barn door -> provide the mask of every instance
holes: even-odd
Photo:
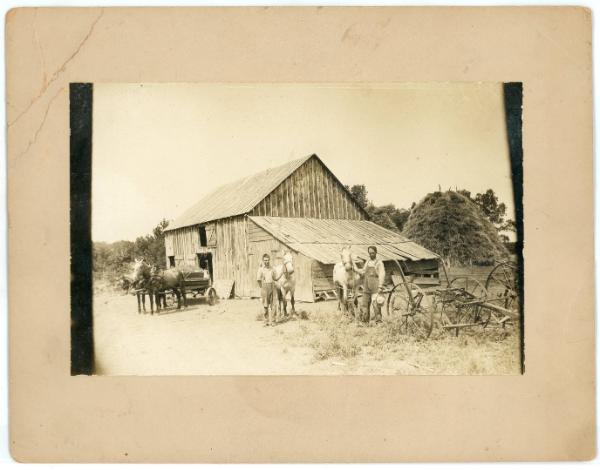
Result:
[[[198,253],[197,256],[198,266],[202,269],[208,269],[211,281],[214,281],[213,272],[213,266],[212,253],[208,252],[206,253]]]

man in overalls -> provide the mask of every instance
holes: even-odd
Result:
[[[275,325],[275,318],[276,314],[275,310],[276,306],[276,294],[273,276],[273,269],[270,265],[270,256],[267,254],[263,254],[262,263],[259,267],[257,273],[257,282],[261,290],[261,298],[264,310],[265,326]]]
[[[381,314],[381,306],[375,300],[378,294],[383,291],[385,275],[385,270],[383,262],[377,258],[377,248],[373,246],[368,247],[369,258],[362,268],[357,268],[358,272],[364,275],[364,289],[362,299],[362,320],[367,323],[370,322],[379,323],[382,321]],[[370,316],[370,307],[372,303],[373,309],[373,317]]]

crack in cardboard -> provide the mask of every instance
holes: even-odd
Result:
[[[46,80],[42,88],[29,104],[26,106],[24,110],[19,113],[15,119],[7,124],[9,128],[21,119],[42,96],[47,91],[51,84],[55,82],[66,69],[68,65],[79,53],[85,44],[89,39],[93,33],[94,29],[104,13],[104,9],[102,9],[97,17],[90,26],[88,32],[75,50],[52,75],[49,80]],[[34,25],[34,33],[37,38],[37,31]]]
[[[30,140],[26,148],[18,155],[17,159],[25,155],[30,149],[37,140],[38,136],[42,129],[45,123],[51,107],[56,98],[60,95],[64,88],[60,88],[56,94],[49,100],[47,107],[42,120],[40,124],[34,134],[33,139]]]

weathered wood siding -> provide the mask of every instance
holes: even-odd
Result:
[[[440,280],[439,263],[437,259],[432,259],[430,260],[408,261],[409,260],[403,262],[406,275],[411,277],[412,281],[421,286],[434,285],[440,285]]]
[[[299,217],[329,219],[340,219],[365,220],[365,215],[359,206],[348,194],[343,187],[318,159],[312,158],[302,165],[254,208],[249,214],[256,216],[291,217]]]
[[[192,226],[166,232],[165,237],[166,263],[169,268],[169,257],[174,255],[176,266],[198,266],[197,255],[200,245],[198,226]]]
[[[213,253],[213,274],[215,280],[233,280],[235,296],[250,296],[250,282],[248,278],[248,260],[246,242],[246,221],[244,216],[224,219],[205,225],[207,240],[207,246],[201,246],[200,239],[200,226],[187,227],[166,232],[165,237],[165,245],[168,265],[168,256],[174,256],[176,266],[198,266],[198,253]]]
[[[260,291],[256,282],[256,274],[263,255],[266,253],[270,255],[272,264],[276,264],[278,256],[280,258],[283,250],[289,248],[253,222],[248,220],[248,233],[249,249],[248,253],[250,274],[253,285],[251,296],[260,297]],[[296,279],[295,299],[310,302],[314,301],[311,266],[312,266],[312,260],[301,254],[289,249],[293,256],[293,260]]]
[[[312,260],[312,266],[311,264],[313,281],[314,291],[317,292],[327,291],[335,288],[333,281],[333,272],[334,264],[323,264],[315,260]]]
[[[213,259],[213,268],[215,280],[234,280],[234,295],[240,297],[246,297],[251,295],[252,291],[252,281],[249,269],[249,262],[247,238],[247,221],[245,216],[239,216],[219,220],[214,222],[215,238],[215,245]]]

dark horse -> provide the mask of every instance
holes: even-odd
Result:
[[[157,313],[160,309],[162,299],[163,308],[166,303],[164,297],[164,291],[170,289],[174,292],[177,297],[177,308],[181,309],[181,299],[183,296],[183,306],[187,308],[187,302],[184,281],[184,275],[179,269],[173,268],[160,272],[153,272],[152,268],[142,259],[135,259],[133,278],[135,284],[149,293],[151,306],[151,313],[154,313],[154,299],[156,299]],[[138,296],[138,311],[140,309]]]
[[[141,313],[143,308],[144,314],[146,311],[146,302],[145,304],[146,294],[147,291],[144,287],[145,280],[142,279],[138,281],[134,280],[133,273],[130,275],[123,275],[119,277],[116,281],[116,285],[128,294],[132,293],[136,295],[138,307],[138,313]]]

